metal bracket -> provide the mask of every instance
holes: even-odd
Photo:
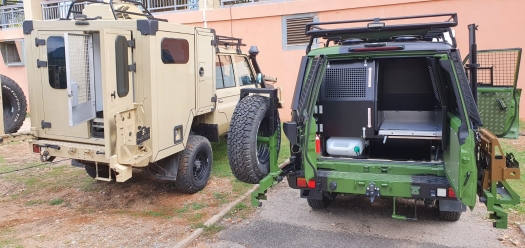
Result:
[[[127,41],[128,43],[128,47],[133,48],[135,48],[135,39],[131,39]]]
[[[47,67],[47,61],[40,61],[38,58],[37,61],[37,68],[46,67]]]
[[[35,44],[38,48],[38,46],[42,46],[46,44],[45,41],[45,39],[41,39],[35,38]]]
[[[136,63],[134,62],[130,65],[128,65],[128,71],[136,72]]]
[[[377,187],[376,186],[374,182],[370,182],[369,185],[366,190],[366,194],[365,195],[370,197],[370,201],[373,202],[374,202],[375,198],[380,196],[380,189]]]
[[[41,128],[43,129],[47,128],[51,128],[51,122],[45,122],[43,119],[41,122]]]

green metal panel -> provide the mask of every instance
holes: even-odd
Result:
[[[521,91],[521,89],[515,89],[511,87],[500,87],[480,86],[478,89],[478,107],[483,123],[483,127],[489,130],[499,137],[512,138],[517,139],[519,135],[519,102]]]

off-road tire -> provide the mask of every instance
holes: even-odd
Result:
[[[16,82],[10,78],[6,76],[0,74],[0,78],[2,86],[3,115],[4,129],[4,133],[16,133],[21,127],[26,117],[27,111],[27,103],[26,98],[22,90]]]
[[[177,190],[183,193],[193,194],[203,189],[206,185],[208,181],[212,167],[213,155],[210,142],[205,137],[197,135],[190,135],[185,148],[180,157],[176,181],[174,183]]]
[[[269,109],[269,98],[257,95],[245,96],[237,105],[232,116],[229,131],[227,143],[228,156],[232,172],[239,181],[252,184],[258,184],[264,177],[268,175],[270,162],[269,158],[263,160],[259,159],[265,152],[257,143],[257,138],[258,132],[268,127],[269,122],[266,118],[266,113]],[[280,120],[278,116],[276,119],[278,140],[278,150],[279,152],[281,140]],[[269,129],[266,129],[264,136],[269,136]],[[268,155],[269,157],[269,150],[267,149]]]
[[[460,219],[462,212],[448,211],[440,211],[439,214],[440,219],[444,221],[457,221]]]
[[[332,200],[325,196],[324,195],[322,200],[312,199],[307,199],[308,204],[312,209],[317,210],[324,209],[328,207],[332,201]]]

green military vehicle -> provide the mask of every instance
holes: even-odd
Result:
[[[260,183],[260,188],[252,196],[252,204],[258,205],[269,187],[286,177],[290,187],[300,190],[300,194],[314,210],[325,208],[340,194],[364,195],[372,201],[378,197],[392,197],[394,203],[392,217],[400,219],[416,218],[416,216],[401,216],[396,213],[396,197],[422,201],[428,206],[436,206],[443,220],[457,221],[468,205],[471,209],[476,205],[477,196],[496,220],[494,227],[507,228],[507,214],[501,204],[519,204],[519,197],[508,184],[507,180],[520,178],[519,165],[512,154],[504,154],[497,137],[518,137],[518,107],[521,90],[516,88],[521,49],[477,51],[475,40],[475,24],[470,25],[470,54],[463,63],[451,28],[457,26],[457,13],[312,23],[306,25],[306,35],[310,37],[307,54],[302,58],[292,104],[291,121],[283,123],[283,130],[290,143],[290,159],[281,166],[277,165],[280,140],[276,93],[270,89],[245,90],[232,118],[228,144],[230,163],[233,172],[239,180],[249,183]],[[324,42],[324,48],[310,49],[317,38]],[[261,162],[270,157],[270,167]],[[414,22],[421,19],[432,21],[424,23]],[[415,21],[407,24],[402,21]]]
[[[210,142],[219,141],[219,137],[227,133],[231,117],[239,99],[240,89],[261,87],[255,79],[276,82],[276,79],[262,76],[256,58],[258,51],[256,47],[251,47],[249,54],[243,54],[240,47],[244,46],[240,38],[218,36],[213,29],[178,24],[155,18],[140,1],[122,0],[97,1],[90,0],[88,5],[76,5],[85,1],[73,1],[65,20],[43,21],[24,21],[23,26],[26,49],[27,76],[29,84],[29,97],[31,129],[27,135],[0,135],[6,143],[16,137],[28,137],[32,151],[40,155],[42,161],[51,161],[57,157],[73,159],[72,165],[84,167],[88,175],[98,180],[123,182],[132,177],[133,168],[141,169],[161,179],[173,181],[178,190],[185,193],[194,193],[204,188],[209,178],[213,160]],[[13,115],[14,104],[8,103],[3,113]]]

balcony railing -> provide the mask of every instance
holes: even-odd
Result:
[[[47,2],[42,2],[42,16],[43,20],[54,20],[62,18],[66,18],[70,6],[72,2],[70,1],[57,1],[51,2],[45,1]],[[88,2],[84,2],[82,3],[78,3],[74,5],[72,11],[77,11],[81,12],[85,6],[89,3]],[[73,17],[73,13],[70,17],[71,18]]]
[[[21,27],[24,20],[24,14],[23,5],[12,5],[8,6],[0,7],[0,28],[4,29],[5,28],[17,28]]]

